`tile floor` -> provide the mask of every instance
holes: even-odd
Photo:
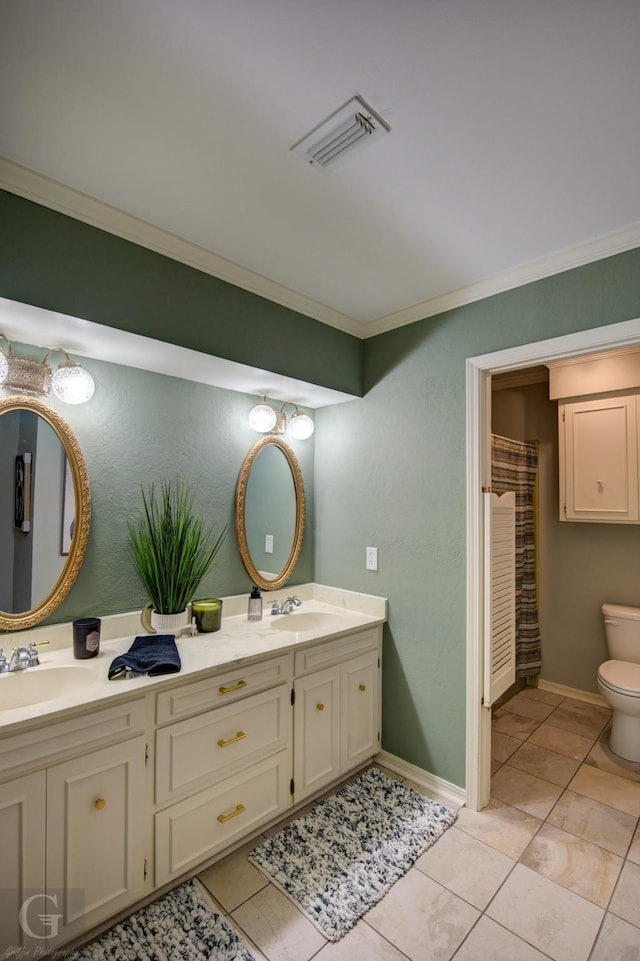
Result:
[[[495,961],[640,961],[640,765],[621,761],[609,752],[606,737],[611,713],[605,708],[532,688],[518,694],[494,713],[492,745],[493,784],[491,804],[481,813],[460,810],[458,820],[341,942],[329,943],[285,897],[245,860],[256,840],[199,875],[221,909],[261,959],[273,961]]]

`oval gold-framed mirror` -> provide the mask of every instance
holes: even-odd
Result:
[[[0,567],[3,592],[0,596],[0,630],[26,629],[38,624],[58,608],[75,582],[85,556],[91,521],[91,496],[85,460],[75,435],[63,417],[45,403],[29,397],[13,396],[0,400],[0,504],[2,508],[2,555]]]
[[[264,590],[276,590],[286,584],[294,570],[302,549],[306,515],[306,507],[302,472],[295,454],[289,445],[278,436],[267,435],[253,445],[242,464],[236,487],[235,520],[236,535],[242,562],[253,583]]]

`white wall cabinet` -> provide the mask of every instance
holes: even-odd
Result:
[[[601,397],[559,405],[559,441],[560,519],[568,521],[619,523],[640,523],[638,452],[638,394],[610,397]]]
[[[380,632],[373,630],[299,652],[296,656],[296,672],[312,671],[295,679],[294,748],[294,798],[296,803],[315,793],[341,776],[372,758],[380,747]],[[312,666],[333,661],[338,662],[319,670],[311,671]]]

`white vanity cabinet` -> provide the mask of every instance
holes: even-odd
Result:
[[[209,666],[201,648],[188,652],[205,665],[178,675],[135,681],[136,686],[95,681],[101,702],[75,703],[27,718],[25,723],[0,722],[0,961],[23,948],[53,951],[79,940],[166,885],[176,883],[288,813],[293,805],[314,795],[373,758],[380,746],[380,692],[381,622],[353,625],[353,613],[345,615],[339,638],[305,640],[306,631],[271,631],[268,623],[254,636],[241,631],[226,660],[218,647]],[[20,910],[33,894],[34,898],[20,924]],[[38,917],[49,916],[48,933]]]
[[[375,628],[301,650],[295,654],[294,711],[294,799],[296,803],[315,793],[344,774],[371,759],[380,748],[380,700],[381,628]]]
[[[145,784],[145,700],[138,699],[15,734],[0,740],[0,807],[0,888],[4,889],[0,913],[0,956],[19,947],[33,947],[43,953],[92,927],[144,896]],[[38,920],[40,915],[50,916],[48,927]]]
[[[559,450],[560,520],[571,521],[622,523],[640,523],[638,453],[638,431],[637,394],[616,396],[601,396],[591,399],[559,404]]]
[[[155,884],[159,886],[182,875],[234,841],[285,812],[291,804],[291,714],[292,654],[287,654],[222,673],[194,684],[184,685],[158,696],[158,721],[177,716],[184,718],[156,731]],[[202,711],[204,704],[213,705],[213,709]]]

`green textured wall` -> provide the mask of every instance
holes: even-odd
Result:
[[[635,250],[498,295],[368,340],[365,351],[365,399],[321,410],[316,414],[316,581],[389,597],[389,622],[385,631],[383,685],[383,748],[460,786],[465,783],[466,584],[465,579],[465,361],[468,357],[640,316],[640,250]],[[365,571],[365,546],[379,547],[379,572]]]
[[[306,543],[295,582],[316,581],[389,597],[390,620],[384,635],[383,747],[455,784],[464,784],[465,720],[465,359],[471,356],[640,316],[640,250],[622,254],[376,337],[364,343],[100,231],[0,191],[0,295],[167,340],[354,393],[362,391],[361,362],[364,351],[364,398],[316,411],[314,499],[313,446],[298,445],[309,499]],[[195,481],[199,498],[217,520],[231,521],[235,480],[244,456],[255,438],[245,422],[249,397],[167,377],[87,360],[99,384],[94,403],[62,412],[78,435],[87,459],[94,500],[94,523],[87,558],[77,584],[56,619],[129,609],[143,601],[124,562],[125,518],[137,505],[139,483],[184,470]],[[202,591],[229,595],[249,588],[232,535]],[[365,572],[365,546],[380,548],[380,572]]]
[[[113,364],[86,359],[82,361],[96,379],[96,393],[90,403],[78,406],[66,405],[54,399],[50,403],[63,416],[77,436],[86,461],[92,496],[92,526],[86,557],[75,586],[50,621],[61,622],[85,615],[105,615],[139,608],[148,601],[128,562],[126,520],[138,514],[141,507],[140,485],[182,475],[187,479],[194,493],[196,508],[213,521],[216,530],[229,523],[229,534],[214,565],[197,593],[202,597],[248,593],[252,584],[240,561],[233,524],[236,480],[245,455],[260,436],[248,426],[247,415],[256,398],[252,396]],[[314,440],[290,442],[300,463],[308,497],[309,525],[293,584],[313,580],[313,506]],[[19,353],[39,353],[19,347]]]
[[[362,395],[362,340],[147,249],[4,191],[0,191],[0,296],[41,307],[182,346],[356,395]]]

